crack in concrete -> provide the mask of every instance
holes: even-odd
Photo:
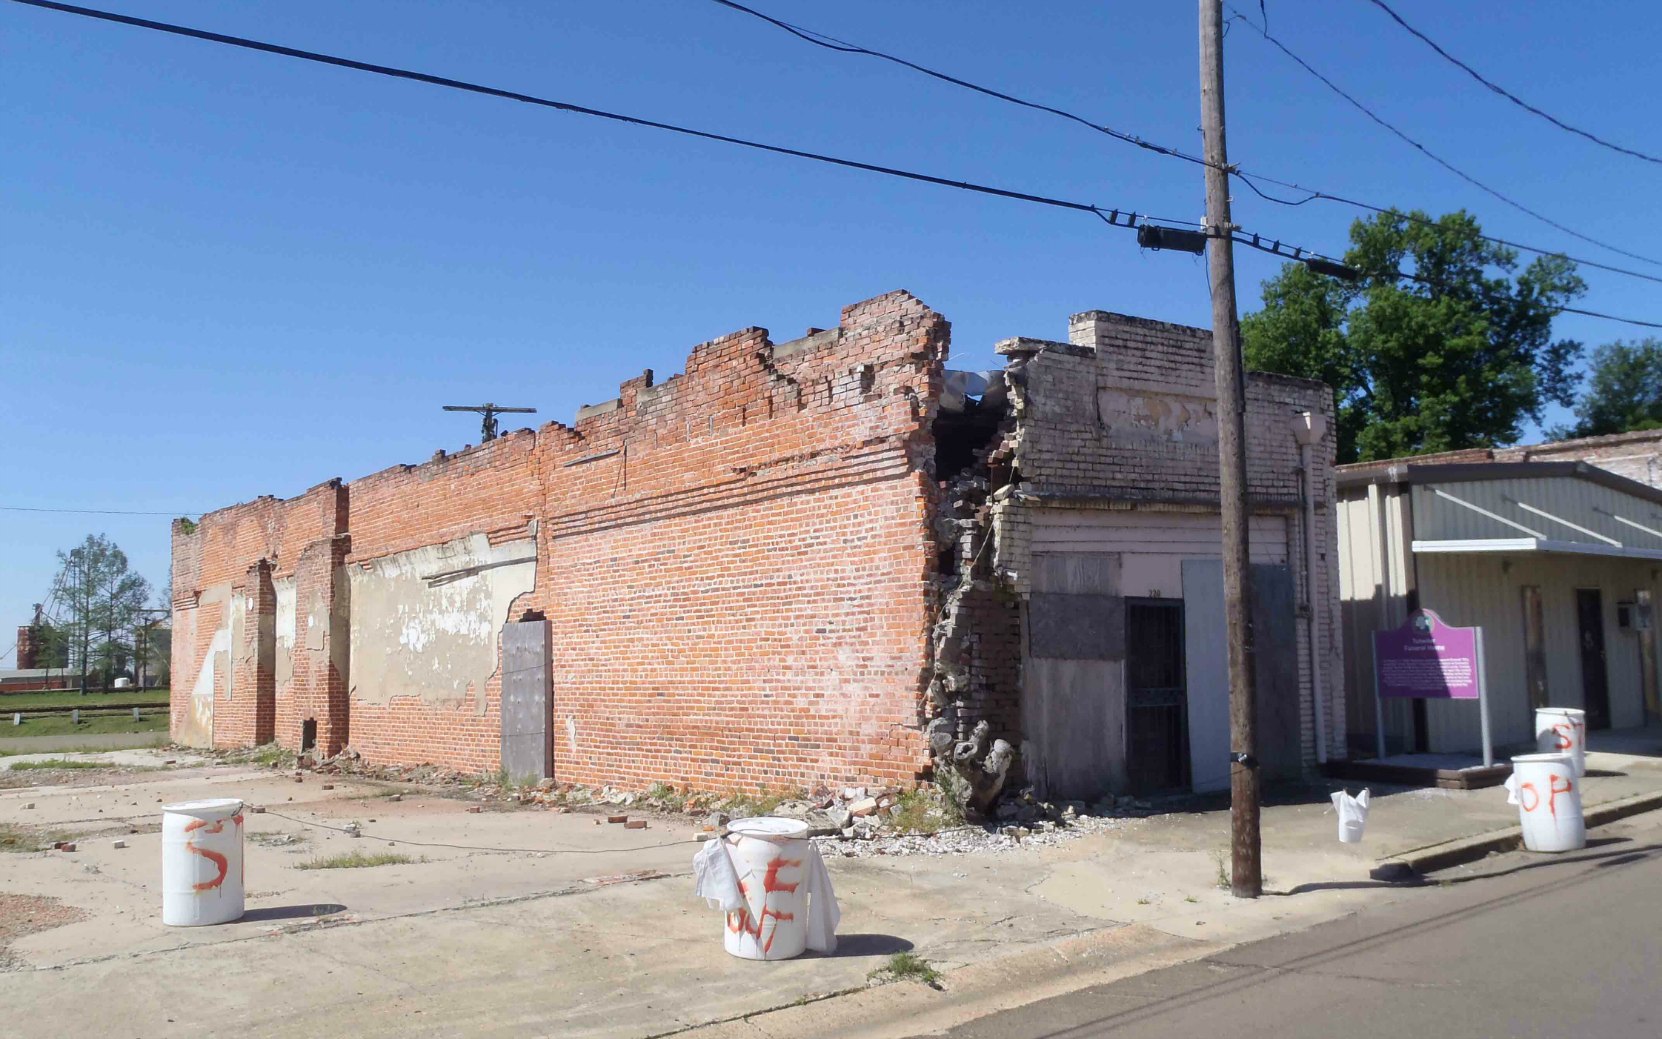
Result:
[[[484,900],[365,919],[353,918],[330,919],[326,917],[317,918],[315,922],[214,941],[180,944],[161,949],[131,951],[71,960],[45,966],[30,966],[22,969],[38,971],[58,971],[76,967],[126,960],[131,960],[194,949],[205,949],[266,939],[305,934],[338,927],[363,926],[522,903],[540,900],[593,893],[658,880],[691,877],[691,872],[643,877],[635,880],[597,887],[586,880],[558,889],[496,899]]]

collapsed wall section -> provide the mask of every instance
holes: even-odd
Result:
[[[539,599],[552,622],[556,775],[565,780],[638,786],[659,780],[706,789],[789,788],[832,782],[913,782],[928,763],[920,731],[935,560],[930,422],[948,346],[949,323],[907,293],[897,292],[845,308],[838,327],[775,345],[761,328],[742,331],[695,347],[685,372],[656,385],[650,373],[622,385],[618,399],[583,409],[574,428],[543,432],[548,486]]]

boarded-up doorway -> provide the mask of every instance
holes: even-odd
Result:
[[[504,624],[502,639],[503,651],[501,728],[501,764],[510,781],[516,783],[534,782],[552,776],[551,687],[549,668],[549,628],[547,620],[527,620]]]
[[[1125,628],[1122,599],[1117,595],[1120,557],[1110,553],[1042,553],[1033,555],[1033,589],[1026,612],[1026,659],[1023,674],[1024,765],[1029,780],[1048,798],[1090,800],[1126,788],[1122,667]]]
[[[1282,564],[1253,564],[1252,569],[1253,597],[1251,616],[1254,637],[1257,698],[1257,757],[1267,778],[1296,778],[1302,771],[1302,713],[1295,597],[1290,567]],[[1186,641],[1188,727],[1193,789],[1200,791],[1228,789],[1230,772],[1229,699],[1221,560],[1189,559],[1182,564]]]

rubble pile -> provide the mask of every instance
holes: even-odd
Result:
[[[719,835],[733,819],[764,815],[803,820],[825,854],[847,857],[929,855],[1004,851],[1057,844],[1083,835],[1119,829],[1128,820],[1159,811],[1152,802],[1108,795],[1094,804],[1077,801],[1050,802],[1039,798],[1031,787],[1017,792],[1007,791],[974,822],[965,823],[960,805],[946,792],[923,788],[906,793],[896,788],[843,787],[787,796],[775,794],[721,794],[674,788],[661,782],[642,792],[543,780],[535,784],[514,785],[501,776],[477,775],[432,765],[398,766],[368,764],[349,746],[336,755],[319,760],[299,757],[295,774],[348,775],[367,779],[449,789],[477,802],[500,802],[561,812],[623,808],[696,818],[705,832]]]

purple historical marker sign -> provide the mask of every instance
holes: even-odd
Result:
[[[1374,632],[1374,663],[1378,695],[1382,698],[1424,698],[1481,699],[1481,667],[1478,629],[1447,626],[1431,610],[1421,610],[1411,615],[1401,628]]]

